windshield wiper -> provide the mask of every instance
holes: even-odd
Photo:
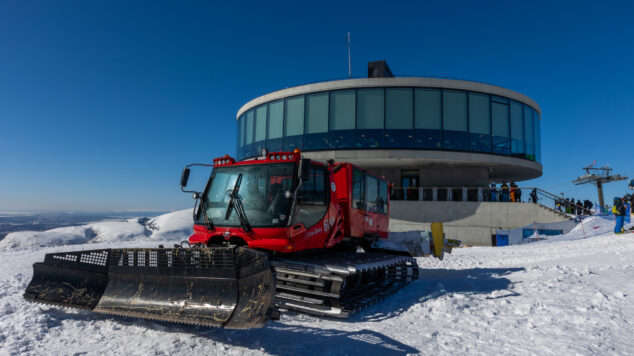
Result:
[[[208,230],[214,230],[215,228],[212,219],[208,216],[207,211],[207,201],[208,200],[203,197],[202,198],[202,210],[203,216],[206,226]]]
[[[237,178],[232,190],[227,191],[227,195],[231,198],[225,215],[225,220],[228,220],[231,214],[234,207],[235,206],[237,216],[240,221],[242,227],[245,232],[251,230],[251,228],[245,213],[242,203],[241,198],[238,193],[240,189],[242,178],[242,173],[240,173]]]
[[[249,223],[245,212],[243,206],[241,198],[239,195],[237,195],[234,204],[236,208],[236,212],[240,221],[244,231],[247,232],[251,230],[251,227]]]

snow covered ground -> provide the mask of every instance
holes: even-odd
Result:
[[[0,245],[0,354],[197,354],[417,354],[630,354],[634,353],[634,340],[631,336],[634,322],[634,234],[616,235],[597,228],[599,235],[583,238],[560,237],[530,244],[502,247],[477,247],[457,249],[442,261],[431,258],[418,258],[422,278],[388,299],[346,320],[327,319],[293,313],[284,313],[280,321],[272,322],[262,329],[235,331],[177,325],[136,319],[105,316],[89,312],[45,306],[24,302],[22,294],[31,277],[33,263],[42,260],[46,252],[120,246],[154,246],[167,240],[176,241],[186,238],[191,228],[191,210],[142,222],[97,223],[65,230],[9,235],[10,241]]]

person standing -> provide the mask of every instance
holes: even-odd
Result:
[[[509,200],[509,187],[504,180],[501,186],[501,201],[504,202],[508,202]]]
[[[490,201],[493,202],[497,202],[498,200],[498,194],[495,182],[491,184],[490,193]]]
[[[613,214],[615,215],[616,219],[615,229],[614,230],[615,234],[619,234],[623,233],[624,220],[625,216],[625,207],[623,203],[623,200],[619,197],[615,197],[614,200],[614,204],[612,210]]]
[[[584,201],[584,209],[588,210],[586,211],[591,211],[593,206],[593,203],[587,199],[585,200]]]
[[[579,200],[577,200],[577,215],[584,215],[586,214],[584,210],[584,208],[581,201]]]
[[[538,199],[537,194],[536,188],[533,188],[530,194],[530,197],[533,203],[537,204]],[[559,204],[557,199],[556,204],[559,207]],[[559,210],[561,209],[557,209]]]
[[[515,192],[516,200],[517,202],[521,202],[522,191],[521,190],[517,185],[515,185],[516,193]]]
[[[593,205],[592,201],[586,200],[584,202],[584,209],[585,207],[587,211],[591,216],[593,213],[593,209],[592,211]]]

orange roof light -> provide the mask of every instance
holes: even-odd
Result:
[[[295,148],[293,151],[293,153],[299,154],[300,152],[299,148]]]

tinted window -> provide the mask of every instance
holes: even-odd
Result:
[[[387,214],[388,206],[388,184],[386,181],[380,180],[379,183],[379,196],[377,202],[377,212],[383,214]]]
[[[466,150],[468,145],[467,126],[467,122],[468,118],[467,113],[467,98],[466,93],[454,91],[443,91],[443,147],[449,149]]]
[[[524,136],[523,109],[521,104],[513,101],[512,100],[510,104],[511,132],[511,153],[517,153],[524,154]]]
[[[256,109],[256,115],[255,140],[256,142],[266,140],[266,134],[267,112],[267,106],[263,105]]]
[[[365,198],[364,177],[365,177],[364,173],[356,169],[353,172],[353,192],[352,207],[358,209],[365,209]]]
[[[466,93],[450,91],[443,91],[443,130],[467,131],[467,104]]]
[[[534,140],[535,150],[535,159],[537,162],[541,162],[541,120],[538,112],[534,111],[533,110],[533,115],[535,130]]]
[[[319,93],[315,94],[306,95],[306,125],[305,132],[309,134],[312,133],[324,133],[328,131],[328,93]]]
[[[244,145],[244,138],[245,120],[245,116],[243,115],[239,118],[238,125],[238,146],[241,147]]]
[[[269,116],[268,135],[268,139],[272,139],[281,138],[283,133],[283,102],[282,100],[269,104]]]
[[[420,129],[441,129],[441,95],[439,90],[415,89],[415,128]]]
[[[468,102],[469,104],[469,133],[470,150],[482,152],[491,152],[491,127],[490,104],[489,96],[480,94],[470,93]]]
[[[534,159],[534,155],[535,151],[534,146],[535,141],[534,138],[534,128],[533,111],[529,106],[524,106],[524,120],[525,128],[526,152],[525,152],[528,159]]]
[[[509,108],[508,104],[503,104],[494,100],[492,103],[492,123],[493,145],[493,152],[497,153],[508,154],[509,148]]]
[[[304,131],[304,96],[299,96],[295,97],[286,99],[286,125],[285,136],[301,135]]]
[[[485,134],[489,135],[491,131],[490,114],[490,109],[489,96],[485,95],[470,93],[469,96],[469,129],[471,133]]]
[[[370,212],[377,212],[378,190],[378,179],[367,174],[366,179],[366,210]]]
[[[386,91],[386,129],[413,129],[413,89],[389,88]]]
[[[303,183],[302,191],[293,213],[293,219],[291,224],[302,223],[307,227],[313,226],[320,221],[328,210],[326,193],[327,181],[326,183],[327,176],[325,168],[317,166],[312,166],[310,178]]]
[[[249,144],[253,142],[253,130],[254,118],[254,114],[253,110],[251,110],[247,112],[246,117],[246,144]]]
[[[315,182],[314,191],[314,205],[325,205],[327,201],[326,192],[326,178],[325,169],[321,168],[314,168],[314,178]]]
[[[310,204],[311,206],[314,202],[315,182],[314,172],[313,168],[308,180],[303,181],[302,189],[302,193],[299,200],[299,203],[305,205]]]
[[[360,89],[357,93],[357,129],[383,129],[384,125],[384,89]]]
[[[330,130],[353,130],[355,127],[355,94],[354,90],[346,90],[342,91],[334,91],[330,93]]]
[[[299,200],[299,203],[305,205],[325,205],[327,201],[326,192],[326,172],[325,168],[315,166],[311,168],[311,174],[309,179],[303,182],[302,190],[302,194]]]

